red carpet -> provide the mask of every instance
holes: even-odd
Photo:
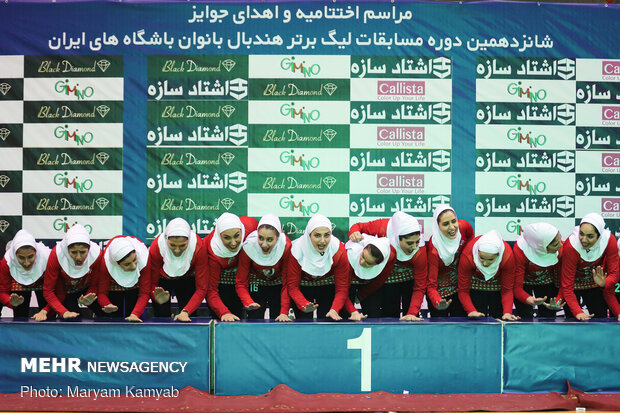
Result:
[[[128,398],[124,396],[116,398],[100,398],[96,400],[79,398],[38,398],[20,397],[20,394],[0,394],[0,405],[2,410],[23,411],[83,411],[190,412],[280,412],[377,411],[514,411],[573,410],[577,407],[602,410],[620,410],[620,394],[586,394],[570,387],[567,396],[558,393],[538,394],[510,394],[496,395],[486,394],[464,395],[407,395],[387,393],[381,391],[365,394],[355,394],[324,393],[310,395],[299,393],[284,385],[279,385],[267,394],[256,396],[215,396],[188,386],[179,392],[179,396],[174,398]]]

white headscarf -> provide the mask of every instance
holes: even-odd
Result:
[[[303,271],[312,276],[319,277],[324,275],[330,270],[333,263],[333,258],[340,246],[340,241],[332,234],[330,241],[323,254],[319,253],[312,244],[310,234],[316,229],[322,227],[328,228],[331,233],[332,227],[332,223],[328,218],[320,214],[315,214],[308,222],[303,235],[294,241],[291,249],[291,253],[300,264]]]
[[[475,243],[472,250],[473,254],[473,258],[477,268],[483,275],[486,281],[492,278],[497,272],[503,257],[505,247],[504,242],[499,232],[495,230],[491,230],[479,238]],[[498,256],[494,262],[487,267],[484,267],[480,261],[478,254],[479,252],[483,252],[493,254],[498,254]]]
[[[216,224],[213,236],[211,239],[210,245],[212,250],[215,255],[221,258],[230,258],[235,256],[240,252],[243,241],[245,237],[245,228],[239,217],[231,213],[225,212],[216,220]],[[221,237],[221,233],[230,229],[241,229],[241,238],[238,249],[235,251],[230,251],[223,243]]]
[[[438,218],[444,211],[449,210],[456,214],[454,210],[450,205],[442,204],[436,207],[433,214],[432,242],[437,251],[440,258],[447,267],[453,262],[460,245],[461,237],[460,229],[457,229],[457,234],[454,239],[450,239],[443,234],[439,227]]]
[[[140,275],[140,271],[147,265],[149,252],[145,244],[139,240],[128,236],[123,237],[116,237],[108,244],[104,253],[104,261],[107,269],[110,275],[115,282],[122,287],[128,288],[133,287],[137,284]],[[137,258],[137,268],[133,271],[126,271],[121,268],[118,262],[132,252],[135,251]]]
[[[270,267],[278,263],[283,255],[285,250],[287,237],[282,232],[280,219],[274,214],[265,214],[258,223],[258,228],[262,225],[269,225],[275,228],[279,234],[276,243],[269,254],[265,254],[258,243],[258,229],[254,231],[248,235],[243,245],[243,249],[244,251],[252,261],[261,266]]]
[[[555,265],[558,261],[558,252],[552,253],[547,253],[547,247],[555,238],[559,231],[554,225],[542,222],[526,225],[523,229],[523,231],[516,241],[526,257],[533,263],[541,267],[547,267]]]
[[[369,280],[378,276],[383,270],[387,264],[390,257],[390,240],[386,237],[377,238],[364,233],[363,238],[360,242],[354,242],[350,240],[345,244],[350,265],[353,269],[356,276],[364,280]],[[360,257],[366,247],[371,244],[378,248],[381,252],[383,259],[381,263],[369,268],[362,267],[360,264]]]
[[[197,246],[197,238],[196,233],[192,231],[188,222],[181,218],[175,218],[169,222],[163,234],[158,237],[158,246],[164,262],[163,269],[166,275],[170,277],[179,277],[185,275],[189,269]],[[168,245],[168,238],[178,236],[188,238],[188,248],[178,257],[174,256]]]
[[[607,246],[611,234],[610,230],[605,229],[605,222],[602,216],[596,213],[589,213],[583,217],[579,225],[575,227],[572,233],[569,237],[569,241],[573,247],[579,254],[582,259],[587,262],[591,262],[595,261],[603,255]],[[582,247],[579,237],[580,227],[582,223],[588,223],[594,226],[600,235],[598,240],[591,248],[587,250]]]
[[[406,235],[414,232],[421,232],[421,228],[417,219],[414,217],[401,211],[397,211],[389,220],[387,226],[386,234],[391,244],[395,248],[397,255],[397,260],[403,262],[408,261],[416,254],[420,247],[424,246],[424,242],[422,234],[420,233],[420,240],[417,248],[410,254],[407,254],[401,249],[399,236]]]
[[[17,232],[5,254],[5,258],[11,274],[12,278],[22,285],[30,286],[44,274],[51,249],[40,242],[37,243],[33,235],[25,229],[22,229]],[[26,246],[34,248],[36,251],[35,262],[30,270],[25,270],[18,261],[16,254],[18,249]]]
[[[63,271],[70,277],[74,279],[81,278],[89,272],[91,266],[99,256],[101,249],[96,243],[90,241],[90,235],[87,229],[80,224],[76,224],[68,230],[63,239],[56,247],[56,254],[60,265]],[[76,243],[81,243],[90,245],[87,257],[82,265],[77,266],[69,254],[68,247]]]

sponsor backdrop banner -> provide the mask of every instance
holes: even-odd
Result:
[[[184,216],[200,235],[207,235],[222,212],[259,217],[269,211],[278,214],[289,237],[300,236],[309,216],[319,211],[333,219],[335,235],[344,239],[351,223],[391,216],[396,210],[411,213],[421,221],[429,238],[433,207],[440,203],[452,203],[460,217],[474,223],[478,234],[497,228],[507,240],[514,241],[525,223],[544,220],[555,224],[565,237],[586,212],[601,212],[615,234],[620,235],[620,58],[617,41],[620,17],[619,5],[509,3],[321,2],[129,3],[101,2],[9,2],[0,4],[2,19],[0,53],[0,248],[23,226],[42,239],[59,239],[74,222],[86,225],[94,238],[104,240],[123,232],[151,241],[172,217]]]

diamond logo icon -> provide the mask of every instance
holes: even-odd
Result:
[[[11,85],[7,83],[1,83],[0,86],[0,93],[3,93],[1,94],[6,95],[11,88]]]
[[[96,156],[97,160],[103,165],[106,163],[110,156],[105,152],[100,152],[96,154]]]
[[[324,131],[323,130],[323,135],[327,138],[330,143],[338,133],[334,130],[332,129],[328,129]]]
[[[95,201],[97,205],[102,211],[106,208],[109,203],[109,200],[106,198],[101,197],[101,198],[96,199]]]
[[[338,87],[333,83],[328,83],[322,86],[329,95],[330,97],[336,91]]]
[[[102,59],[104,60],[99,60],[97,63],[97,65],[102,72],[104,72],[108,69],[111,64],[108,60]]]
[[[110,110],[111,109],[107,106],[105,105],[101,105],[96,108],[96,109],[102,118],[105,117]]]
[[[7,139],[11,132],[9,129],[5,128],[0,128],[0,140],[1,138],[4,142]]]
[[[229,72],[233,69],[236,64],[235,60],[227,59],[223,61],[222,64],[227,71]]]
[[[327,189],[331,189],[336,182],[337,181],[336,178],[335,178],[331,176],[324,177],[322,181],[329,188]]]
[[[235,157],[232,153],[228,152],[225,153],[221,155],[221,156],[225,163],[228,165],[233,161]]]
[[[222,112],[223,111],[227,118],[228,118],[234,113],[235,109],[236,108],[230,105],[227,105],[221,108]]]
[[[3,234],[10,225],[10,223],[5,220],[0,220],[0,230]]]
[[[2,186],[4,188],[9,183],[10,179],[8,176],[4,175],[0,175],[0,186]]]
[[[227,198],[223,198],[225,199],[221,199],[220,202],[224,207],[227,211],[232,207],[235,202],[233,199]]]

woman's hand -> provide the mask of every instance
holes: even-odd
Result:
[[[548,309],[558,311],[563,309],[563,306],[566,304],[562,300],[556,301],[556,297],[552,297],[549,301],[549,303],[545,302],[542,304]]]
[[[590,320],[590,318],[594,317],[594,314],[590,314],[580,313],[576,315],[576,319],[580,321],[586,321]]]
[[[38,312],[31,317],[33,319],[36,321],[43,321],[47,320],[47,312],[46,310],[42,310]]]
[[[24,297],[15,293],[12,293],[10,296],[10,303],[13,308],[14,308],[24,303]]]
[[[174,317],[174,321],[186,322],[190,322],[191,320],[189,316],[189,314],[186,310],[182,310],[179,314]]]
[[[516,321],[520,319],[520,317],[509,313],[504,313],[502,317],[502,320],[509,321]]]
[[[275,319],[275,321],[280,322],[290,322],[293,320],[286,314],[279,314]]]
[[[256,310],[260,308],[261,308],[260,304],[254,302],[245,307],[243,308],[247,311],[251,311]]]
[[[241,320],[235,315],[231,313],[227,313],[221,316],[221,321],[224,322],[232,322]]]
[[[314,302],[308,302],[302,309],[303,312],[306,313],[311,313],[318,308],[318,304],[317,304]]]
[[[86,307],[90,306],[96,299],[97,297],[98,296],[94,293],[89,293],[85,295],[81,295],[78,299],[78,303]],[[64,313],[63,316],[64,318]]]
[[[367,315],[365,315],[361,313],[358,311],[353,311],[350,315],[349,320],[354,321],[360,321],[363,319],[367,318]]]
[[[156,287],[153,291],[154,298],[157,303],[159,304],[163,304],[169,301],[170,297],[170,295],[169,291],[165,290],[161,287]]]
[[[118,309],[119,308],[115,305],[113,304],[109,304],[103,307],[102,306],[102,311],[106,313],[112,313],[117,311]]]
[[[412,314],[406,314],[400,318],[400,321],[423,321],[423,318],[417,316]],[[444,299],[443,301],[445,301]]]
[[[79,313],[68,311],[67,311],[62,315],[63,319],[68,319],[75,318],[79,316]]]
[[[125,319],[126,321],[131,322],[139,322],[139,323],[143,322],[139,317],[132,313],[127,317]]]
[[[435,304],[435,308],[438,310],[446,310],[450,305],[452,301],[452,299],[451,299],[447,301],[444,299],[442,299]]]
[[[354,231],[349,237],[350,240],[354,242],[359,242],[363,239],[363,235],[358,231]]]
[[[485,314],[477,311],[473,311],[467,314],[469,315],[466,315],[470,318],[478,318],[485,317]]]
[[[544,304],[547,299],[547,295],[543,298],[539,298],[532,296],[531,296],[527,298],[527,304],[528,304],[533,307],[539,305]]]
[[[334,309],[330,309],[328,313],[326,314],[326,318],[329,318],[335,321],[339,321],[343,319],[339,316],[338,311],[337,313]]]
[[[598,266],[594,269],[593,274],[593,278],[595,283],[600,287],[605,287],[605,282],[607,274],[606,274],[601,266]]]

